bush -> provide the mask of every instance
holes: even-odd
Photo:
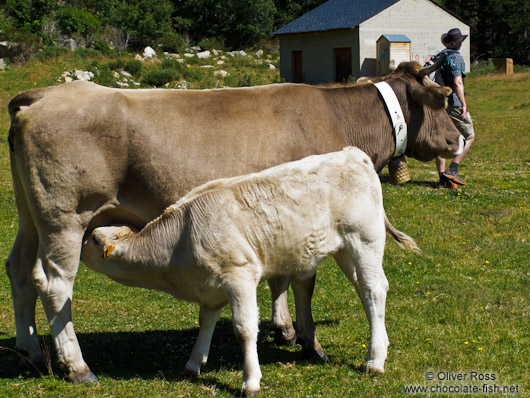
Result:
[[[115,81],[114,74],[109,65],[109,64],[98,65],[98,63],[94,63],[92,68],[90,68],[94,75],[94,82],[101,85],[111,87],[115,87],[117,86]]]
[[[124,66],[124,70],[134,76],[138,76],[141,74],[143,66],[142,62],[138,60],[130,60],[126,61]]]
[[[57,58],[62,55],[69,52],[69,49],[62,47],[48,46],[43,49],[43,50],[38,52],[35,56],[36,59],[40,60],[44,60],[53,58]]]
[[[234,87],[247,87],[254,86],[260,84],[256,76],[249,74],[243,73],[236,75],[230,75],[225,77],[224,82],[225,86]]]
[[[168,32],[158,39],[159,44],[161,45],[163,50],[169,52],[179,53],[183,51],[186,45],[184,39],[178,34],[174,32]]]
[[[111,56],[116,54],[116,51],[112,49],[107,41],[103,40],[96,40],[94,43],[94,48],[104,55],[109,55]]]
[[[164,85],[176,79],[177,75],[177,71],[173,69],[153,69],[146,73],[142,80],[142,83],[151,86],[155,86],[159,87]]]
[[[472,63],[471,68],[470,75],[477,76],[481,76],[489,74],[493,74],[497,73],[496,69],[491,59],[486,60],[488,61],[480,61]]]
[[[108,64],[111,70],[122,70],[125,66],[125,61],[122,59],[117,59],[114,61],[112,61]]]
[[[161,67],[163,69],[173,69],[177,71],[181,71],[183,69],[183,65],[180,63],[175,59],[169,58],[170,59],[166,59],[162,60]]]
[[[87,11],[72,7],[64,7],[66,8],[61,8],[57,11],[58,25],[65,33],[71,33],[75,32],[86,35],[95,33],[99,29],[100,21],[89,12]]]
[[[213,37],[211,38],[206,38],[201,40],[198,44],[201,49],[206,50],[210,50],[214,49],[221,50],[225,50],[226,48],[222,39],[221,39]]]

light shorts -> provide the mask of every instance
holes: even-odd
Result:
[[[463,136],[465,140],[469,140],[475,136],[473,125],[473,122],[469,113],[468,112],[464,120],[461,119],[462,107],[448,106],[447,111],[448,114],[459,131]]]

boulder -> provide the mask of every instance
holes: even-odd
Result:
[[[154,49],[149,46],[145,47],[145,48],[142,56],[146,59],[149,59],[155,57],[156,55],[156,53]]]

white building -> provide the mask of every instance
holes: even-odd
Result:
[[[362,76],[376,76],[377,70],[386,70],[377,63],[386,62],[391,66],[392,59],[386,54],[386,60],[381,60],[381,52],[378,61],[377,42],[382,36],[391,37],[403,35],[410,40],[410,57],[422,65],[442,49],[441,36],[453,28],[459,28],[464,35],[469,35],[469,26],[430,0],[330,0],[274,32],[280,39],[280,75],[287,81],[294,82],[325,83],[345,80],[350,75],[355,78]],[[461,50],[468,72],[470,67],[470,36],[463,43]]]

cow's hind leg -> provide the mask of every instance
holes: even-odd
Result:
[[[258,313],[256,289],[257,285],[256,279],[250,276],[246,278],[239,271],[237,274],[225,279],[223,286],[229,299],[232,312],[233,324],[236,337],[243,350],[244,358],[244,363],[242,393],[246,395],[254,395],[258,393],[260,389],[260,382],[262,375],[260,369],[257,351],[258,323],[259,317]]]
[[[40,372],[47,371],[47,362],[45,361],[40,348],[36,327],[35,318],[35,307],[38,294],[35,288],[31,277],[36,258],[38,246],[38,236],[33,226],[23,222],[23,217],[19,216],[19,230],[13,247],[5,265],[10,282],[13,300],[16,330],[16,350],[22,354],[26,359],[21,360],[22,367],[32,370],[36,369]]]
[[[216,323],[221,313],[222,307],[212,310],[202,305],[201,304],[199,316],[199,323],[200,327],[199,331],[199,335],[184,370],[184,374],[190,376],[195,376],[199,375],[201,366],[206,364],[210,348],[212,338]]]
[[[271,329],[274,333],[274,340],[276,344],[293,346],[296,342],[296,333],[293,324],[291,315],[288,306],[287,297],[290,280],[288,275],[275,277],[268,280],[271,292],[272,308],[272,312]]]
[[[75,383],[97,382],[97,378],[90,370],[83,359],[79,344],[74,330],[71,311],[74,279],[78,269],[83,231],[80,227],[65,228],[57,233],[39,233],[39,246],[36,262],[33,271],[33,280],[40,297],[49,322],[57,353],[59,363],[67,372],[69,380]]]
[[[327,362],[328,358],[317,339],[316,330],[312,316],[311,301],[315,284],[316,275],[314,274],[308,278],[304,278],[293,275],[291,278],[291,284],[295,298],[296,314],[296,327],[298,339],[302,346],[304,355],[308,357],[316,357]]]
[[[370,343],[368,348],[367,365],[367,373],[374,374],[383,373],[389,343],[385,325],[385,307],[388,284],[382,265],[382,261],[384,245],[384,240],[383,244],[367,245],[362,250],[359,244],[356,250],[344,249],[335,255],[335,259],[342,270],[355,287],[364,307],[370,326]]]

